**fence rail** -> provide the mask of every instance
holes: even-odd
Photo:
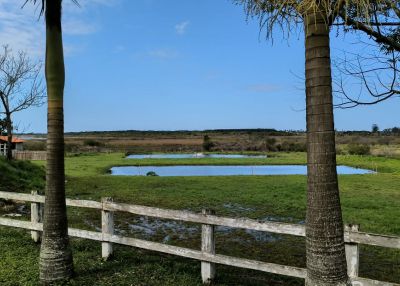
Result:
[[[102,242],[102,257],[106,260],[113,254],[112,243],[119,244],[190,258],[201,261],[201,273],[203,282],[207,284],[211,283],[215,276],[215,264],[221,264],[305,279],[308,272],[304,268],[275,264],[217,254],[215,252],[215,226],[223,226],[299,236],[305,237],[305,226],[296,224],[273,222],[261,222],[250,219],[239,219],[216,216],[212,210],[205,210],[200,214],[187,211],[159,209],[159,208],[134,205],[113,202],[111,198],[103,198],[101,202],[82,200],[66,199],[66,206],[96,209],[101,210],[102,224],[102,231],[98,232],[69,228],[67,233],[71,236]],[[113,214],[117,211],[139,215],[202,224],[202,243],[201,250],[196,250],[133,238],[126,237],[114,234],[114,223]],[[376,246],[400,249],[400,237],[360,232],[358,225],[350,225],[345,228],[346,255],[349,275],[354,286],[400,286],[399,284],[374,280],[358,277],[359,261],[359,244],[364,244]],[[42,220],[42,213],[45,197],[35,193],[29,194],[0,192],[0,198],[19,201],[31,202],[31,221],[24,221],[6,218],[0,218],[0,225],[20,228],[31,230],[33,240],[38,242],[43,229]]]

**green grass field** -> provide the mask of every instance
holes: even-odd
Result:
[[[280,153],[273,157],[265,159],[254,158],[246,159],[182,159],[170,160],[164,159],[126,160],[121,152],[112,154],[68,156],[66,160],[67,196],[73,198],[98,200],[110,195],[115,201],[174,209],[183,209],[198,212],[203,208],[213,208],[220,215],[282,221],[296,223],[304,223],[306,207],[306,176],[244,176],[222,177],[126,177],[110,176],[106,171],[113,166],[133,165],[216,164],[303,164],[307,161],[304,153]],[[100,260],[100,243],[73,238],[72,242],[77,275],[70,285],[201,285],[199,262],[126,247],[117,247],[114,259],[108,263]],[[359,223],[363,231],[385,234],[400,235],[400,160],[380,157],[338,156],[338,164],[378,170],[379,174],[363,175],[341,175],[339,179],[344,219],[345,223]],[[217,253],[303,267],[305,263],[304,239],[289,236],[273,235],[235,230],[217,229]],[[0,227],[0,285],[37,285],[37,263],[39,247],[30,241],[27,231]],[[176,223],[171,226],[171,222],[161,220],[142,218],[116,213],[116,228],[124,235],[143,238],[175,245],[199,249],[200,244],[199,227],[191,224]],[[400,283],[400,251],[363,246],[361,250],[361,276]],[[301,280],[223,266],[217,266],[218,278],[216,285],[303,285]],[[68,211],[71,226],[92,230],[100,226],[100,212],[73,208]],[[45,163],[37,162],[39,166]],[[20,259],[22,255],[27,259]]]

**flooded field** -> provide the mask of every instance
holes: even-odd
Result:
[[[115,167],[111,168],[111,174],[117,176],[144,176],[148,175],[159,176],[231,176],[240,175],[244,176],[255,175],[307,175],[307,167],[304,165],[270,165],[238,166],[217,166],[213,165],[199,166],[131,166]],[[361,169],[345,166],[338,166],[337,168],[338,174],[354,175],[355,174],[369,174],[374,173],[372,170]]]

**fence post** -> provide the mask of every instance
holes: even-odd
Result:
[[[104,239],[104,234],[114,235],[114,219],[113,212],[108,211],[104,209],[104,203],[113,201],[113,199],[109,197],[105,197],[107,198],[102,198],[103,207],[102,212],[102,234]],[[102,259],[107,260],[112,256],[113,252],[113,248],[112,243],[106,242],[102,242]]]
[[[213,225],[202,224],[202,229],[201,250],[206,253],[215,254],[215,230]],[[204,284],[211,284],[215,277],[215,264],[207,262],[201,262],[201,270],[202,280]],[[203,209],[202,212],[203,215],[215,215],[215,211],[207,209]]]
[[[347,267],[348,274],[350,278],[353,278],[358,277],[359,273],[359,245],[356,243],[346,243],[345,246],[346,253]],[[359,232],[359,225],[345,225],[345,231]]]
[[[32,202],[31,205],[31,222],[34,223],[41,223],[42,221],[42,211],[43,209],[40,203],[34,202]],[[31,231],[31,236],[33,240],[35,243],[39,243],[41,240],[41,232],[39,231]],[[38,192],[36,191],[32,191],[31,194],[34,195],[38,195]]]

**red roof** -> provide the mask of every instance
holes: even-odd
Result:
[[[15,137],[13,138],[12,139],[12,143],[22,143],[26,141],[23,140]],[[7,141],[8,139],[8,137],[6,136],[0,136],[0,141]]]

